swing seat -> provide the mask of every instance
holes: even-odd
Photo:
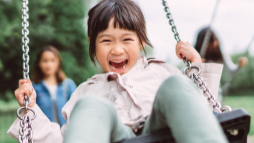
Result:
[[[216,115],[216,116],[222,127],[226,136],[227,136],[229,143],[247,143],[247,136],[249,132],[250,124],[250,117],[245,110],[241,109],[237,109],[232,111],[221,114]],[[144,135],[142,135],[129,139],[124,140],[118,143],[176,143],[169,128],[165,128],[155,132]]]
[[[247,136],[249,132],[250,128],[250,118],[251,118],[244,109],[237,109],[230,112],[227,112],[222,114],[218,114],[217,117],[217,118],[221,125],[223,129],[225,134],[227,137],[229,142],[232,143],[247,143]],[[232,133],[229,133],[233,131],[231,130],[235,130],[236,134]]]

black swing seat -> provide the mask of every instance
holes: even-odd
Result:
[[[250,117],[245,110],[241,109],[237,109],[232,111],[221,114],[216,115],[216,116],[222,127],[226,136],[227,136],[229,143],[247,143],[247,136],[249,132],[250,124]],[[129,139],[119,142],[122,143],[176,143],[169,128],[165,128],[155,132],[144,135],[142,135]]]

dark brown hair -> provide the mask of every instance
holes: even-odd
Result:
[[[33,81],[34,83],[38,83],[42,81],[44,77],[44,75],[39,65],[42,55],[44,52],[49,51],[51,52],[58,58],[59,62],[59,67],[56,73],[56,78],[58,83],[61,83],[65,78],[66,80],[66,76],[62,69],[63,69],[61,57],[59,52],[55,47],[51,46],[45,46],[38,54],[36,58],[36,59],[33,72]]]
[[[214,32],[210,28],[211,32],[211,36],[209,38],[209,44],[206,46],[208,46],[204,57],[201,58],[203,58],[207,61],[211,60],[214,61],[222,62],[223,60],[222,54],[220,49],[220,45],[218,43],[218,47],[214,47],[214,41],[218,39]],[[206,28],[203,28],[198,34],[197,40],[195,45],[195,49],[200,53],[201,49],[206,33],[208,30],[207,26]]]
[[[152,47],[152,45],[149,40],[146,33],[146,27],[145,20],[143,14],[141,10],[136,3],[131,0],[103,0],[92,8],[88,13],[89,17],[88,22],[88,35],[90,39],[89,52],[90,58],[93,63],[95,63],[96,53],[95,47],[95,43],[97,36],[100,32],[102,32],[107,29],[109,21],[113,18],[114,18],[114,28],[118,27],[122,29],[126,29],[127,30],[136,32],[141,44],[142,44],[142,40],[143,41],[148,45]],[[142,45],[143,47],[144,49],[144,45]]]

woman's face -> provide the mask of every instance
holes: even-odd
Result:
[[[55,75],[55,74],[57,71],[59,67],[59,60],[55,54],[53,52],[49,51],[47,51],[43,52],[43,53],[40,60],[39,65],[45,77],[46,76]]]
[[[102,68],[104,72],[114,72],[118,73],[122,75],[128,72],[134,65],[137,61],[139,57],[140,50],[142,46],[136,33],[132,31],[127,30],[118,28],[114,28],[114,19],[111,19],[109,23],[108,28],[104,31],[98,34],[97,38],[96,39],[96,57],[98,62]]]

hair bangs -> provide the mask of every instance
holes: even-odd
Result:
[[[118,28],[132,31],[136,31],[146,25],[140,25],[139,19],[136,18],[139,16],[135,15],[134,17],[132,12],[131,14],[132,11],[127,9],[127,7],[120,1],[115,1],[111,0],[113,1],[106,1],[108,6],[103,8],[99,11],[97,16],[94,17],[96,17],[98,16],[97,20],[93,22],[92,30],[95,32],[93,33],[97,35],[101,32],[105,31],[108,27],[109,21],[112,19],[114,19],[114,28]],[[89,37],[93,35],[90,32]]]

